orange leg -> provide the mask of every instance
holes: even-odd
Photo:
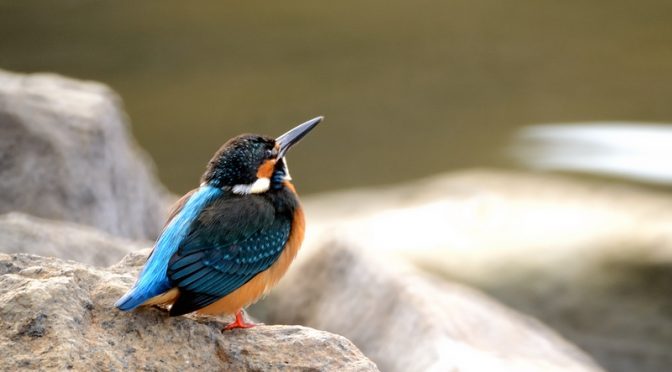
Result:
[[[235,317],[235,321],[232,322],[225,326],[222,331],[233,330],[231,329],[242,328],[251,328],[256,326],[256,324],[252,323],[247,323],[245,322],[242,309],[241,309],[236,312]]]

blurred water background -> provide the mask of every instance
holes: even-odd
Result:
[[[319,114],[327,116],[326,124],[293,152],[290,161],[295,178],[304,193],[355,186],[391,183],[459,168],[479,166],[514,167],[507,149],[516,132],[531,124],[607,120],[672,123],[672,2],[661,0],[625,1],[574,1],[526,0],[507,2],[495,0],[345,1],[331,2],[301,1],[190,2],[174,1],[101,1],[75,0],[52,2],[25,0],[0,2],[0,67],[21,72],[46,71],[105,82],[121,94],[132,121],[134,134],[155,160],[162,180],[177,194],[194,187],[209,157],[227,138],[244,131],[278,135],[292,125]]]

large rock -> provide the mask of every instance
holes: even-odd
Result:
[[[25,75],[0,71],[0,213],[20,211],[40,217],[70,221],[93,226],[112,234],[130,238],[143,239],[156,237],[164,221],[166,192],[156,179],[151,163],[129,135],[129,123],[121,107],[119,98],[107,87],[99,83],[78,81],[51,74],[39,74]]]
[[[667,371],[672,363],[672,295],[672,198],[668,192],[597,181],[580,181],[558,176],[486,171],[466,171],[397,186],[335,193],[305,200],[308,222],[307,248],[323,246],[325,237],[336,235],[343,244],[364,247],[378,255],[398,254],[434,274],[481,288],[506,304],[538,318],[586,351],[610,371]]]
[[[148,247],[153,244],[148,241],[144,242],[132,241],[110,235],[90,227],[67,222],[43,219],[19,213],[15,212],[0,216],[0,252],[9,253],[26,253],[72,260],[100,267],[108,266],[118,262],[127,254],[132,251]]]
[[[392,259],[369,254],[362,246],[347,246],[332,242],[315,251],[298,266],[293,268],[278,288],[263,305],[261,315],[274,322],[303,324],[341,334],[349,338],[384,371],[598,371],[602,370],[583,353],[537,321],[503,306],[476,291],[460,285],[432,279]]]
[[[172,371],[195,370],[257,371],[274,370],[335,371],[377,371],[376,366],[359,352],[353,344],[341,336],[298,326],[259,326],[253,329],[221,332],[225,322],[215,318],[180,317],[170,318],[163,310],[145,309],[131,313],[123,313],[113,308],[114,301],[132,284],[133,278],[146,258],[147,251],[130,255],[120,264],[109,270],[95,269],[82,264],[50,258],[21,254],[10,255],[0,254],[0,347],[3,353],[0,363],[0,370],[106,370],[110,371],[133,370]]]

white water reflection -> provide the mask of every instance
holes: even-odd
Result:
[[[623,177],[639,181],[661,184],[672,184],[672,125],[630,122],[582,122],[582,123],[538,125],[523,129],[518,134],[511,153],[521,163],[534,169],[576,171]]]

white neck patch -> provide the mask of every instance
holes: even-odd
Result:
[[[290,175],[287,162],[287,158],[285,156],[283,159],[284,167],[284,171],[285,175],[284,180],[291,181],[292,179],[291,175]]]
[[[242,184],[233,186],[231,189],[233,193],[242,195],[249,194],[253,194],[262,193],[268,191],[271,183],[269,178],[264,177],[256,179],[256,181],[250,184]]]

